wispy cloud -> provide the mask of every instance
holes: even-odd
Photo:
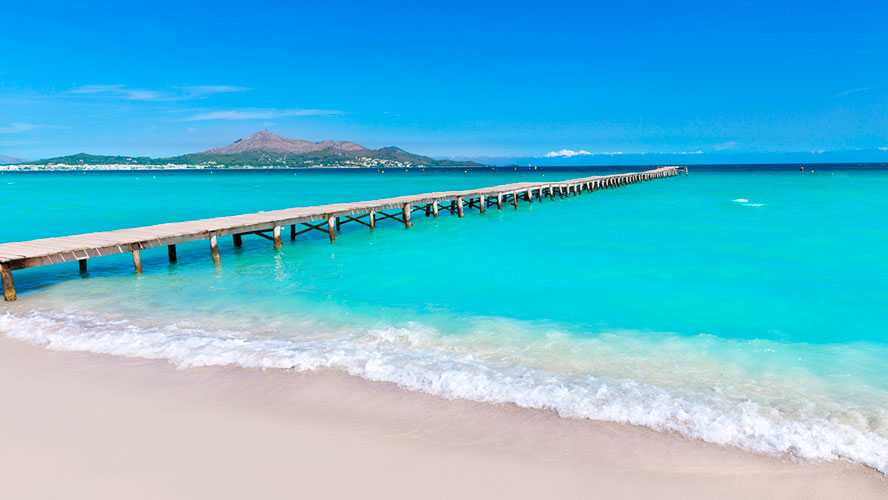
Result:
[[[583,150],[576,151],[567,149],[563,149],[559,151],[553,151],[545,154],[544,157],[548,158],[557,157],[572,157],[577,156],[592,155],[592,153],[587,151]]]
[[[67,92],[72,94],[98,96],[118,98],[130,100],[147,101],[159,100],[164,96],[161,92],[154,90],[129,88],[123,85],[84,85]]]
[[[4,127],[0,127],[0,134],[6,134],[22,132],[32,130],[39,127],[37,125],[33,124],[16,122]]]
[[[888,151],[888,147],[879,147],[878,150],[883,151]]]
[[[735,141],[727,141],[722,143],[714,145],[714,149],[717,151],[722,151],[732,149],[733,149],[739,144]]]
[[[296,116],[310,116],[333,115],[345,114],[343,111],[322,109],[289,109],[285,110],[269,109],[236,109],[234,110],[223,110],[199,113],[179,119],[182,121],[228,120],[244,120],[267,119]]]
[[[215,94],[241,92],[252,90],[246,87],[242,87],[223,85],[199,85],[197,86],[191,86],[181,87],[179,88],[193,97],[202,97]]]
[[[161,90],[132,88],[122,84],[100,84],[98,85],[83,85],[67,92],[69,94],[138,101],[175,101],[204,98],[215,94],[247,91],[249,88],[223,85],[207,85],[176,87],[170,90]]]
[[[870,90],[869,86],[864,88],[860,88],[850,89],[842,92],[838,94],[836,94],[836,97],[843,97],[852,94],[866,91]]]
[[[667,154],[682,155],[696,155],[703,154],[705,153],[701,150],[698,150],[694,151],[683,151],[667,153]]]

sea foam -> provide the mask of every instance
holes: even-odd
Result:
[[[522,407],[551,410],[563,417],[619,422],[645,426],[657,430],[673,430],[687,437],[766,454],[786,454],[814,460],[844,459],[858,462],[888,474],[888,437],[828,418],[807,418],[747,399],[739,401],[715,391],[705,394],[698,391],[667,389],[629,379],[565,373],[519,365],[505,358],[487,359],[454,349],[435,349],[433,337],[418,324],[405,327],[374,327],[349,338],[319,337],[302,340],[272,338],[235,331],[210,330],[173,324],[159,325],[136,324],[129,321],[72,313],[28,312],[0,315],[0,331],[10,337],[56,350],[93,352],[129,357],[167,360],[179,368],[234,365],[249,368],[307,371],[325,368],[339,370],[370,380],[394,383],[405,389],[419,391],[447,398],[458,398],[489,403],[512,403]]]

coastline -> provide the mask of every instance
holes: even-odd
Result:
[[[888,498],[888,478],[874,470],[844,462],[813,463],[759,455],[629,425],[559,418],[552,412],[439,398],[330,371],[306,373],[228,367],[177,369],[165,362],[49,350],[0,336],[0,397],[5,403],[0,420],[0,470],[4,470],[0,490],[5,498],[118,497],[124,490],[131,498],[226,498],[294,493],[316,496],[357,495],[368,497],[536,497],[555,494],[566,498],[595,497],[720,498]]]

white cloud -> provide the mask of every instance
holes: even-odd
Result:
[[[735,141],[728,141],[718,144],[715,145],[714,148],[717,151],[721,151],[726,150],[733,149],[737,146],[737,142]]]
[[[226,93],[241,92],[251,90],[250,88],[224,85],[200,85],[198,86],[191,86],[181,87],[182,90],[194,97],[200,97],[222,93]]]
[[[38,125],[33,124],[17,122],[5,127],[0,127],[0,134],[15,133],[31,130],[38,128]]]
[[[842,92],[836,95],[836,97],[843,97],[852,94],[866,91],[871,89],[868,87],[864,87],[866,88],[860,88],[850,89]]]
[[[878,149],[881,151],[888,151],[888,147],[879,147]]]
[[[566,158],[578,156],[612,156],[628,154],[635,155],[695,155],[704,154],[703,150],[689,151],[661,152],[648,152],[626,153],[621,151],[607,152],[600,152],[594,153],[584,150],[575,151],[567,149],[562,149],[564,150],[550,152],[544,155],[545,158],[566,157]]]
[[[558,157],[571,157],[585,155],[593,155],[589,152],[584,150],[575,151],[567,149],[563,149],[559,151],[553,151],[548,153],[543,156],[547,158]]]
[[[102,84],[100,85],[83,85],[67,92],[71,94],[84,95],[129,100],[142,101],[174,101],[203,98],[214,94],[247,91],[248,88],[223,85],[206,85],[178,87],[175,91],[165,90],[139,89],[131,88],[121,84],[108,85]]]
[[[132,89],[120,84],[116,85],[84,85],[69,91],[69,93],[74,94],[102,96],[133,100],[146,101],[159,100],[164,96],[161,92],[153,90],[141,89]]]
[[[293,116],[309,116],[332,115],[344,114],[344,112],[336,110],[314,109],[295,109],[287,110],[265,109],[237,109],[235,110],[228,110],[207,112],[195,114],[181,119],[180,121],[228,120],[239,120],[268,119]]]

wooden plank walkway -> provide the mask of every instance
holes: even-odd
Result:
[[[501,209],[505,203],[517,209],[519,201],[531,202],[535,199],[561,197],[617,187],[638,182],[673,176],[687,171],[686,167],[662,167],[642,172],[596,176],[557,182],[538,183],[522,182],[471,190],[428,193],[369,201],[302,207],[255,213],[67,236],[0,244],[0,273],[6,302],[17,299],[11,271],[78,260],[81,272],[86,272],[86,259],[132,251],[136,273],[141,273],[140,250],[167,245],[170,262],[176,262],[176,244],[205,239],[210,241],[211,256],[216,263],[220,262],[217,238],[232,234],[235,246],[241,246],[243,235],[254,234],[272,240],[276,249],[282,246],[281,229],[289,225],[291,239],[307,231],[317,230],[327,232],[332,243],[341,224],[355,222],[374,228],[377,221],[391,218],[410,227],[412,213],[417,211],[437,217],[441,209],[462,217],[466,209],[476,208],[483,214],[491,205]]]

